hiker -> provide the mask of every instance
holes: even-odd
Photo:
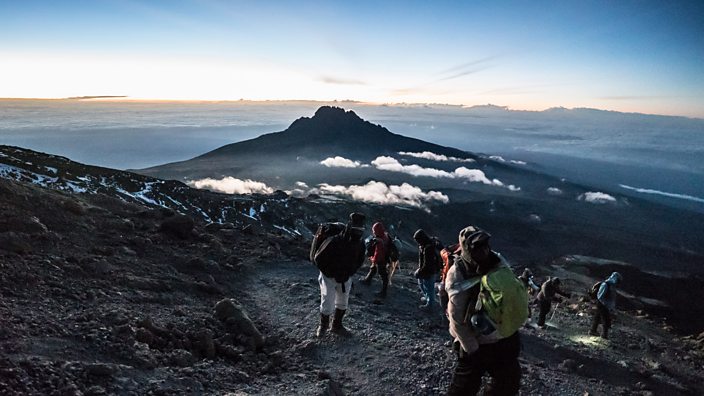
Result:
[[[371,262],[369,272],[361,281],[364,284],[369,285],[373,277],[378,272],[382,281],[382,289],[376,295],[382,298],[386,298],[389,281],[388,266],[391,262],[390,255],[392,241],[385,229],[384,225],[380,222],[375,222],[372,227],[373,238],[370,242],[370,247],[366,250],[366,254],[369,258]]]
[[[491,379],[485,388],[485,395],[516,395],[520,387],[521,370],[518,358],[522,347],[518,330],[527,318],[527,294],[522,284],[513,273],[505,260],[497,253],[491,250],[489,242],[490,234],[474,226],[468,226],[459,233],[461,252],[448,272],[445,283],[448,296],[449,331],[454,340],[453,346],[457,354],[458,360],[447,395],[476,395],[482,385],[482,376],[488,372]],[[493,291],[486,288],[491,284]]]
[[[550,313],[552,301],[560,302],[562,300],[556,295],[558,294],[568,298],[570,298],[571,294],[563,291],[560,287],[561,281],[557,276],[553,278],[549,278],[543,283],[537,296],[537,299],[539,307],[539,313],[538,326],[545,327],[545,320],[548,313]]]
[[[531,272],[529,268],[525,268],[522,274],[517,278],[523,283],[526,288],[528,294],[532,296],[535,293],[540,291],[540,287],[534,282],[533,277],[532,270]],[[532,310],[529,304],[528,311],[528,317],[531,318],[532,316]]]
[[[518,277],[520,281],[521,280],[528,291],[529,294],[533,294],[540,291],[540,287],[534,282],[534,278],[532,273],[529,268],[525,268],[522,274]]]
[[[423,295],[421,300],[424,304],[419,307],[422,309],[432,309],[435,304],[435,292],[434,287],[436,276],[440,265],[438,256],[436,250],[436,243],[423,229],[419,229],[413,234],[413,239],[418,243],[419,251],[419,266],[414,273],[415,278],[417,278],[419,287]]]
[[[311,258],[320,271],[318,278],[321,293],[320,312],[320,324],[316,332],[317,337],[322,337],[328,329],[330,318],[334,311],[334,316],[330,330],[334,333],[342,335],[350,335],[349,331],[343,327],[342,320],[347,309],[350,292],[352,285],[352,277],[364,262],[364,245],[362,239],[364,228],[365,215],[358,213],[351,213],[348,223],[344,225],[341,232],[330,236],[323,235],[324,238],[321,243],[319,236],[325,225],[320,226],[311,250]]]
[[[593,317],[592,325],[588,335],[597,336],[597,329],[600,323],[602,326],[601,338],[608,339],[608,333],[612,323],[612,316],[615,311],[616,285],[620,283],[622,279],[621,273],[614,272],[604,281],[601,284],[596,295],[596,306]]]

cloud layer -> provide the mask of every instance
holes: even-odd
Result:
[[[476,169],[469,169],[465,167],[459,167],[451,172],[433,168],[427,168],[416,165],[404,165],[394,158],[386,156],[380,156],[371,162],[377,169],[381,170],[405,173],[414,176],[426,176],[439,178],[462,179],[471,182],[477,182],[485,184],[507,188],[512,191],[519,191],[520,188],[513,185],[506,185],[498,179],[488,179],[482,170]]]
[[[399,152],[400,155],[426,159],[430,160],[439,161],[469,162],[474,162],[474,160],[470,158],[449,157],[441,154],[437,154],[429,151],[425,151],[421,152]]]
[[[352,185],[348,186],[336,185],[330,185],[326,183],[321,184],[315,189],[311,190],[311,193],[340,195],[349,197],[355,200],[381,204],[398,204],[424,208],[431,203],[448,203],[449,199],[446,195],[436,191],[423,192],[420,188],[406,183],[400,185],[388,185],[382,182],[375,181],[371,181],[364,185]]]
[[[231,194],[246,194],[261,193],[266,194],[273,193],[273,189],[264,183],[255,181],[249,179],[243,180],[231,177],[226,177],[219,180],[208,178],[189,182],[188,184],[199,189],[208,189],[213,191]]]

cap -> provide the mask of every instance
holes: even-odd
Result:
[[[459,240],[462,252],[462,258],[466,261],[471,261],[470,251],[474,248],[487,243],[491,237],[491,235],[485,231],[475,226],[469,226],[460,231],[459,236]]]

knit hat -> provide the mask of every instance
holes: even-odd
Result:
[[[477,227],[473,226],[469,226],[460,231],[459,236],[459,240],[461,248],[461,256],[465,261],[470,262],[472,261],[470,253],[474,247],[484,244],[488,244],[491,235]]]

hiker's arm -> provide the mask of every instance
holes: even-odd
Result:
[[[457,266],[455,264],[448,272],[445,284],[446,292],[452,295],[449,299],[448,307],[449,331],[451,335],[459,341],[464,351],[470,354],[476,351],[479,346],[476,337],[471,328],[465,321],[466,309],[470,302],[471,292],[452,293],[453,285],[456,285],[461,280],[461,276],[456,270]]]
[[[539,291],[540,289],[541,288],[537,285],[535,283],[531,277],[528,281],[529,287],[536,291]]]

